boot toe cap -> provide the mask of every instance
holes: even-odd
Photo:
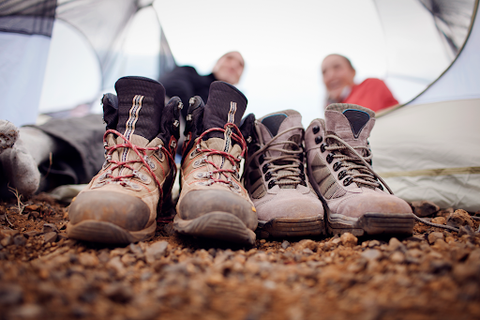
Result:
[[[112,223],[120,227],[130,231],[138,231],[144,229],[150,219],[150,210],[147,204],[140,199],[136,197],[129,195],[113,192],[96,192],[92,191],[79,194],[69,208],[69,213],[70,223],[74,225],[81,222],[89,220],[107,222]]]

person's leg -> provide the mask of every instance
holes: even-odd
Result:
[[[6,181],[2,182],[17,190],[19,194],[27,196],[31,195],[38,189],[40,182],[40,173],[38,169],[38,165],[49,158],[49,155],[55,151],[55,140],[41,130],[31,127],[22,127],[18,129],[11,123],[2,119],[0,122],[0,164]]]

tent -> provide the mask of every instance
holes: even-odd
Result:
[[[428,199],[443,207],[452,206],[474,211],[480,210],[480,169],[479,125],[474,124],[480,113],[479,59],[475,55],[480,46],[479,23],[476,18],[479,0],[354,0],[355,5],[340,1],[334,5],[344,6],[342,14],[346,15],[345,9],[368,2],[379,17],[386,44],[387,68],[386,82],[395,90],[397,82],[426,85],[443,70],[448,69],[421,94],[411,101],[384,114],[379,114],[370,140],[374,154],[374,169],[383,176],[398,196],[410,201]],[[66,39],[82,38],[93,53],[100,75],[98,90],[110,89],[117,78],[128,73],[140,74],[130,70],[125,48],[128,43],[128,31],[143,11],[152,8],[153,0],[7,0],[0,2],[0,93],[3,99],[0,109],[0,118],[13,120],[18,125],[35,122],[43,79],[47,62],[53,56],[49,55],[50,39],[57,25],[65,25],[73,31]],[[289,19],[297,13],[305,23],[318,19],[320,14],[335,15],[321,7],[334,2],[309,1],[284,4],[291,12]],[[157,20],[157,32],[154,42],[160,44],[152,78],[174,67],[175,63],[161,26]],[[234,21],[238,18],[245,22],[242,28],[251,27],[256,34],[264,35],[257,30],[255,16],[262,22],[268,17],[246,7],[252,3],[246,0],[234,17],[216,13],[216,24],[221,17]],[[279,95],[282,101],[297,101],[307,89],[299,80],[288,87],[300,86],[298,95],[288,98],[284,95]],[[274,18],[279,7],[275,1],[254,2],[258,8],[268,7]],[[272,94],[260,103],[276,109],[298,106],[285,106],[272,102]],[[269,71],[280,79],[283,64],[273,67],[263,60],[262,64],[267,65]],[[295,34],[297,26],[282,19],[272,20],[282,23]],[[290,37],[290,46],[304,45],[312,49],[312,43],[298,43],[297,37]],[[231,38],[260,45],[266,39],[235,38]],[[179,19],[171,11],[163,13],[187,26],[189,19]],[[301,50],[302,54],[291,64],[300,63],[310,50]],[[429,61],[441,56],[445,58],[435,68]],[[257,77],[261,83],[258,87],[263,90],[264,77]],[[303,113],[302,107],[313,109],[306,103],[297,107]],[[157,9],[166,4],[154,1]],[[55,93],[59,94],[64,89],[54,87]],[[355,51],[369,50],[362,47],[354,47]],[[97,97],[100,92],[96,92],[86,103]],[[307,29],[320,36],[320,30]],[[365,22],[364,16],[353,21]],[[289,33],[275,35],[280,39]],[[198,54],[204,50],[188,50]],[[181,39],[191,47],[196,45]],[[67,53],[62,60],[71,58]],[[309,10],[304,10],[309,6],[317,6]],[[202,21],[207,27],[208,18]],[[274,30],[274,25],[270,23],[269,28]],[[272,41],[275,46],[282,42]],[[205,37],[196,37],[205,42]]]
[[[125,46],[128,42],[128,31],[135,26],[135,21],[146,17],[155,20],[144,33],[155,37],[134,45],[140,51],[144,44],[152,43],[158,45],[154,63],[150,61],[151,71],[148,75],[157,79],[161,73],[172,69],[176,65],[152,4],[154,0],[82,0],[78,1],[64,0],[5,0],[0,2],[0,94],[2,98],[2,106],[0,110],[0,119],[8,119],[18,126],[36,122],[44,80],[47,63],[56,63],[59,67],[72,70],[57,81],[57,87],[53,88],[53,94],[61,95],[65,90],[64,103],[60,108],[68,109],[77,106],[68,99],[77,90],[94,82],[93,94],[81,101],[86,104],[98,99],[102,90],[112,88],[116,79],[131,72],[137,74],[134,69],[128,69],[132,59],[127,55]],[[63,37],[58,40],[63,49],[60,58],[49,56],[52,36],[57,27],[60,31],[58,35]],[[78,79],[82,77],[82,72],[89,57],[98,74],[88,74],[78,85]],[[69,91],[59,85],[76,82],[77,87]],[[72,54],[71,50],[85,50],[85,54]],[[143,14],[149,11],[154,12],[148,16]],[[77,64],[80,69],[74,69]]]
[[[370,139],[374,158],[374,170],[385,179],[396,195],[408,201],[431,200],[441,207],[450,207],[461,208],[473,212],[480,210],[480,61],[478,53],[480,49],[480,20],[477,15],[479,1],[474,1],[471,18],[467,15],[459,16],[469,24],[467,37],[462,46],[456,45],[459,49],[456,57],[447,70],[423,92],[409,102],[379,115]],[[462,2],[448,1],[429,1],[433,16],[443,23],[439,28],[455,17],[455,11],[447,9],[462,7]],[[453,45],[454,41],[447,41],[448,45]],[[446,14],[442,20],[441,13]]]

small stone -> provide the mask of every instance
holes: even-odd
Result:
[[[121,257],[117,256],[113,258],[107,263],[107,267],[112,269],[116,271],[120,276],[124,274],[125,274],[126,271],[124,266],[122,262],[121,263],[120,258]]]
[[[43,235],[44,241],[44,243],[52,243],[56,241],[58,236],[56,232],[48,232]]]
[[[290,245],[290,244],[291,243],[286,240],[282,242],[281,246],[283,249],[287,249]]]
[[[422,200],[424,201],[413,201],[411,205],[413,206],[414,212],[417,216],[422,217],[430,216],[439,211],[441,209],[436,204],[430,201]]]
[[[132,254],[125,254],[125,255],[121,257],[121,261],[126,265],[132,265],[137,261],[136,257]]]
[[[437,239],[440,239],[444,240],[444,234],[440,232],[433,232],[428,235],[428,241],[430,244],[434,244]]]
[[[433,223],[444,225],[446,224],[446,218],[444,217],[436,217],[431,220],[432,224]]]
[[[479,265],[467,264],[457,264],[453,267],[452,274],[454,278],[454,279],[460,282],[465,282],[468,280],[474,280],[480,278],[480,270]]]
[[[357,259],[348,266],[347,269],[349,272],[356,273],[363,271],[366,267],[368,262],[368,260],[363,257],[358,259]]]
[[[316,242],[309,239],[305,239],[300,241],[294,246],[296,250],[301,251],[308,248],[309,249],[313,251],[316,251],[317,247],[317,243]]]
[[[402,252],[398,251],[394,251],[390,257],[390,260],[395,263],[403,263],[405,260],[405,256]]]
[[[78,255],[78,260],[80,264],[86,267],[95,267],[99,264],[99,260],[95,254],[87,253],[83,252]]]
[[[98,260],[103,263],[105,263],[109,261],[110,259],[110,255],[108,251],[104,250],[105,251],[101,251],[98,255]]]
[[[13,239],[13,243],[18,246],[25,246],[27,242],[27,240],[23,234],[16,234]]]
[[[13,240],[11,236],[7,236],[3,238],[0,242],[0,244],[4,247],[6,247],[12,244]]]
[[[455,227],[458,227],[467,225],[471,227],[472,228],[474,228],[474,224],[473,220],[469,214],[464,210],[460,209],[459,209],[447,216],[447,225]]]
[[[166,241],[160,241],[152,244],[146,248],[145,256],[146,258],[146,262],[148,263],[152,263],[156,260],[161,258],[161,257],[165,256],[166,251],[168,246],[168,242]]]
[[[388,250],[392,251],[396,251],[397,250],[405,252],[406,250],[406,246],[396,238],[394,237],[392,237],[389,241]]]
[[[347,233],[342,234],[342,235],[340,238],[342,245],[348,247],[352,247],[356,246],[358,242],[358,238],[352,234],[347,232]]]
[[[381,258],[382,254],[379,250],[375,249],[368,249],[363,252],[362,252],[361,256],[369,260],[378,260]]]
[[[369,241],[367,246],[370,248],[376,247],[381,245],[381,243],[377,240],[373,240]]]
[[[43,228],[42,232],[44,233],[48,233],[53,232],[58,233],[58,229],[55,224],[47,223],[46,222],[43,226]]]

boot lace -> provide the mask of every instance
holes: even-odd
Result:
[[[339,172],[338,176],[340,180],[345,178],[344,185],[347,186],[353,182],[357,183],[359,187],[364,186],[383,189],[382,185],[387,189],[389,193],[393,195],[394,193],[386,183],[371,167],[372,153],[369,147],[363,146],[352,147],[342,139],[335,135],[325,135],[325,141],[333,142],[328,146],[325,142],[321,147],[321,151],[326,150],[331,152],[327,155],[327,162],[331,163],[334,159],[339,160],[333,165],[334,170]],[[434,223],[427,220],[423,219],[412,213],[416,220],[428,226],[446,229],[452,231],[459,232],[459,229],[451,226]]]
[[[246,142],[239,128],[234,123],[226,123],[224,128],[211,128],[206,130],[199,136],[195,151],[197,153],[203,153],[203,162],[207,163],[214,167],[214,170],[204,173],[204,178],[210,178],[204,185],[210,185],[214,183],[221,183],[226,184],[238,190],[238,185],[234,183],[229,175],[233,175],[238,178],[239,176],[239,169],[241,160],[244,158],[247,146]],[[224,151],[208,148],[202,149],[200,143],[206,134],[216,131],[224,133],[226,142]],[[226,151],[232,142],[232,140],[240,144],[242,151],[238,157],[235,157]],[[219,165],[210,160],[213,155],[218,155],[222,157],[221,165]],[[223,168],[225,161],[229,161],[232,165],[232,169]]]
[[[269,181],[268,188],[270,189],[275,185],[286,187],[291,186],[295,187],[300,184],[306,186],[304,170],[304,164],[303,160],[304,156],[304,148],[293,141],[277,141],[278,137],[286,133],[294,130],[303,129],[303,127],[298,126],[296,127],[292,127],[279,133],[252,155],[246,166],[247,168],[251,161],[256,158],[257,155],[262,154],[259,161],[262,166],[262,171],[265,175],[265,180]],[[280,152],[280,155],[276,156],[268,156],[264,154],[266,150]]]
[[[168,158],[169,164],[173,171],[173,175],[175,176],[177,170],[172,153],[163,146],[155,147],[140,147],[131,143],[123,134],[113,129],[109,129],[105,133],[103,138],[106,158],[106,162],[113,164],[104,174],[104,177],[118,183],[123,186],[129,185],[129,179],[136,177],[142,180],[142,176],[131,166],[135,163],[142,163],[144,167],[148,172],[155,182],[160,192],[160,196],[163,197],[163,191],[161,187],[161,184],[153,170],[153,165],[147,155],[147,151],[154,151],[159,155],[163,152]],[[116,150],[122,148],[132,149],[138,157],[135,159],[124,161],[113,160],[112,155]],[[124,140],[124,143],[114,145],[109,147],[107,144],[106,139],[110,132],[120,137]],[[126,174],[114,176],[112,173],[115,169],[120,169],[119,173],[123,167],[131,170],[131,174]]]

